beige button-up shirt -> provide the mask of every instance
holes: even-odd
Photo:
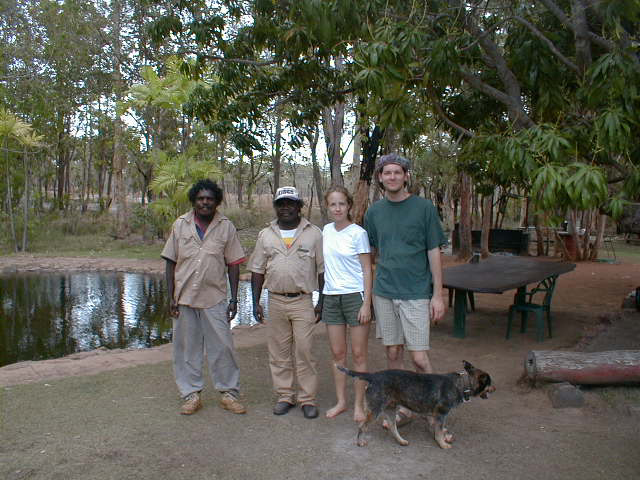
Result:
[[[310,293],[318,289],[317,275],[324,272],[322,241],[322,234],[319,228],[302,218],[298,227],[291,247],[287,248],[283,240],[276,220],[272,221],[270,225],[259,233],[255,247],[247,266],[248,270],[265,275],[264,287],[274,293]]]
[[[227,299],[226,265],[241,263],[244,259],[244,251],[239,241],[235,227],[230,220],[218,212],[216,212],[201,241],[197,232],[194,217],[194,212],[190,211],[177,219],[174,223],[169,237],[161,254],[162,257],[176,263],[174,278],[174,297],[177,303],[195,308],[210,308]]]

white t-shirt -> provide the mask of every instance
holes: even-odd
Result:
[[[359,259],[359,254],[371,252],[367,232],[357,224],[352,224],[340,231],[335,230],[335,223],[326,224],[323,230],[323,250],[325,271],[324,272],[324,283],[323,294],[334,295],[363,292],[364,286],[363,272]]]

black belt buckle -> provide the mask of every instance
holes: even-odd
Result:
[[[284,296],[290,298],[294,298],[304,294],[302,293],[304,292],[298,292],[294,293],[275,293],[278,295]]]

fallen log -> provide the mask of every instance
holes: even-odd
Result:
[[[640,350],[617,350],[593,353],[561,351],[530,351],[525,360],[525,372],[531,382],[568,382],[572,384],[591,385],[640,384]]]

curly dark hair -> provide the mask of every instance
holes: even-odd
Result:
[[[212,192],[215,201],[218,206],[222,202],[223,198],[223,191],[215,182],[208,179],[201,179],[191,186],[188,192],[188,198],[193,206],[198,193],[203,190],[208,190]]]

